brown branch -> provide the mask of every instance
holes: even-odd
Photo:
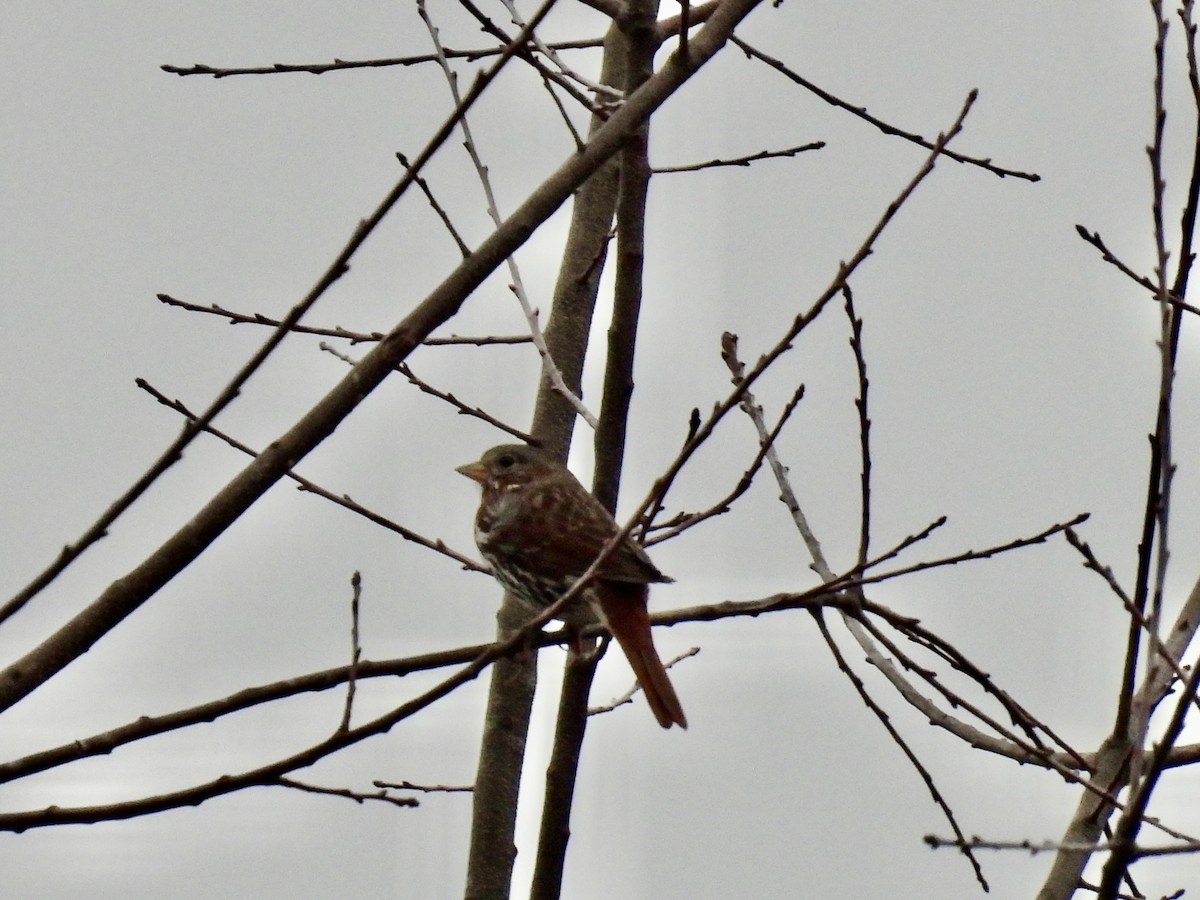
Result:
[[[278,785],[303,792],[331,796],[342,797],[353,800],[357,803],[362,804],[368,801],[382,801],[403,808],[416,808],[421,804],[414,798],[400,798],[392,796],[384,788],[372,793],[358,792],[343,788],[331,788],[314,785],[281,776],[277,781]]]
[[[655,167],[651,170],[653,174],[663,174],[699,171],[712,168],[725,167],[749,167],[752,163],[768,159],[793,157],[803,152],[822,149],[827,145],[824,141],[818,141],[782,150],[770,151],[765,150],[750,155],[728,159],[714,159],[706,162],[679,166]]]
[[[688,35],[691,25],[691,13],[690,0],[680,0],[681,10],[679,16],[679,53],[682,60],[687,61],[687,54]]]
[[[973,849],[994,850],[998,851],[1017,850],[1032,856],[1041,853],[1065,850],[1077,851],[1082,850],[1091,853],[1108,852],[1114,849],[1116,844],[1110,841],[1084,844],[1069,844],[1051,841],[1034,842],[1027,839],[1016,841],[988,840],[978,837],[973,837],[968,841],[944,838],[931,834],[923,836],[923,842],[932,849],[969,847]],[[1200,844],[1193,842],[1186,842],[1182,844],[1159,847],[1137,847],[1135,852],[1139,856],[1157,856],[1200,852]],[[1162,900],[1183,896],[1181,891]],[[1119,895],[1125,897],[1129,897],[1133,900],[1132,895]]]
[[[490,570],[480,565],[472,559],[451,549],[440,539],[428,538],[358,504],[347,495],[337,495],[290,470],[283,475],[296,483],[301,490],[321,497],[363,517],[397,534],[406,540],[435,551],[456,561],[465,569],[490,574]],[[170,399],[140,377],[135,383],[163,405],[192,420],[196,417],[182,402]],[[246,445],[212,425],[206,425],[203,430],[235,449],[255,459],[262,454]]]
[[[125,725],[5,763],[0,763],[0,785],[82,759],[108,754],[122,746],[195,725],[211,723],[223,717],[278,700],[338,688],[350,679],[350,666],[341,666],[245,689],[223,698],[158,716],[143,716]],[[781,594],[759,600],[721,603],[652,614],[652,623],[666,626],[688,622],[703,622],[825,605],[838,606],[846,602],[820,589],[799,594]],[[399,659],[377,661],[363,660],[357,665],[356,679],[392,678],[470,663],[501,646],[497,644],[471,645]],[[504,645],[496,659],[531,648],[568,644],[578,637],[566,628],[544,633],[526,626],[518,630],[527,631],[527,644]],[[598,625],[583,630],[584,637],[600,637],[608,633]]]
[[[157,297],[163,304],[188,311],[215,315],[229,320],[231,324],[253,324],[279,328],[282,322],[259,313],[246,314],[226,309],[216,304],[205,306],[183,301],[161,292]],[[327,328],[295,324],[288,327],[291,332],[346,339],[352,344],[365,343],[377,343],[387,336],[381,332],[354,332],[338,326]],[[527,335],[473,337],[453,336],[442,338],[431,337],[421,341],[421,346],[471,345],[478,346],[497,344],[505,345],[531,343],[531,338]]]
[[[352,591],[351,604],[351,652],[348,670],[346,697],[341,721],[338,727],[339,732],[349,731],[357,685],[358,667],[362,656],[359,625],[360,620],[359,613],[361,594],[361,573],[355,570],[351,580]]]
[[[176,791],[110,804],[87,807],[69,807],[51,806],[40,810],[0,813],[0,830],[20,832],[30,828],[71,823],[90,823],[131,818],[185,806],[191,806],[250,787],[278,785],[287,773],[310,766],[326,757],[375,735],[381,734],[475,678],[497,658],[518,651],[542,624],[536,619],[509,639],[490,645],[478,656],[449,677],[389,712],[354,728],[336,732],[327,739],[290,756],[244,772],[224,776]]]
[[[1068,528],[1065,532],[1066,540],[1084,557],[1084,566],[1100,575],[1121,602],[1127,612],[1144,630],[1147,638],[1158,657],[1173,671],[1175,678],[1185,684],[1189,677],[1182,667],[1180,660],[1175,658],[1149,622],[1139,611],[1133,601],[1119,584],[1111,568],[1102,564],[1095,555],[1090,546],[1072,529]]]
[[[185,66],[166,64],[159,66],[165,72],[181,76],[208,75],[218,79],[240,75],[260,75],[306,73],[318,75],[333,71],[366,68],[404,67],[438,61],[437,54],[419,54],[414,56],[352,60],[337,59],[328,63],[275,64],[255,67],[216,67],[204,64]],[[444,54],[447,58],[474,61],[500,55],[505,51],[505,45],[495,47],[464,50],[445,48]],[[598,39],[558,42],[549,45],[556,50],[591,49],[601,46]]]
[[[531,652],[519,657],[499,659],[491,672],[476,775],[465,894],[472,897],[507,897],[512,891],[513,850],[525,752],[537,676],[536,656]],[[615,201],[616,159],[610,159],[579,188],[571,208],[570,220],[545,338],[565,382],[578,395]],[[531,431],[556,458],[566,460],[576,421],[576,412],[565,396],[544,379],[538,387]],[[518,599],[506,593],[497,615],[497,632],[502,638],[518,627],[527,614]],[[620,35],[614,22],[605,44],[601,79],[616,85],[615,68],[625,59],[613,42]],[[593,112],[590,127],[592,135],[601,127],[605,118]]]
[[[192,726],[214,722],[220,718],[271,702],[304,694],[331,690],[344,684],[350,679],[350,666],[341,666],[263,685],[244,689],[226,697],[158,716],[143,716],[125,725],[53,748],[0,764],[0,783],[5,783],[80,760],[108,754],[122,746]],[[355,675],[358,680],[388,677],[393,678],[467,663],[484,653],[490,645],[473,645],[400,659],[379,661],[361,660]],[[540,646],[555,644],[568,639],[560,633],[534,636],[534,644]]]
[[[895,136],[927,149],[932,149],[936,144],[918,134],[905,131],[889,124],[867,112],[865,107],[855,106],[826,91],[793,70],[781,61],[762,52],[735,35],[731,40],[750,58],[757,59],[779,72],[789,79],[817,96],[826,103],[851,113],[889,136]],[[941,154],[957,162],[980,167],[1002,178],[1011,177],[1036,182],[1040,180],[1040,175],[1000,167],[993,164],[991,160],[971,157],[943,148]]]
[[[568,650],[562,679],[553,740],[544,780],[542,809],[539,824],[537,846],[529,892],[530,900],[557,900],[561,896],[562,878],[570,829],[570,818],[583,743],[588,725],[588,700],[596,671],[610,641],[604,639],[595,651],[579,653],[572,648]]]
[[[471,793],[475,789],[471,786],[429,785],[421,785],[406,781],[395,783],[378,780],[372,782],[375,787],[384,789],[407,790],[428,793]]]
[[[399,372],[405,376],[408,381],[424,393],[438,398],[455,407],[459,414],[477,418],[489,424],[526,443],[537,444],[537,440],[531,435],[505,423],[487,413],[479,407],[470,407],[450,393],[441,391],[433,387],[414,374],[406,362],[397,367]]]
[[[627,691],[607,703],[586,708],[589,717],[611,712],[624,705],[632,703],[633,698],[641,691],[641,685],[635,681]],[[665,668],[670,669],[682,660],[696,656],[700,653],[700,647],[694,647],[675,656],[671,660],[664,663]]]
[[[858,556],[858,564],[863,566],[868,558],[871,529],[871,476],[872,468],[870,438],[871,422],[868,411],[869,381],[862,342],[863,322],[857,315],[850,286],[846,285],[843,292],[845,299],[845,310],[851,326],[850,344],[855,361],[858,380],[858,394],[855,401],[859,425],[860,461],[860,529]]]
[[[461,255],[464,259],[470,256],[470,249],[453,224],[447,212],[434,195],[426,179],[414,175],[416,183],[426,198],[431,208],[439,218],[459,250]],[[411,166],[405,154],[397,152],[396,156],[398,160],[406,170]]]
[[[523,661],[503,660],[493,669],[481,742],[468,857],[466,895],[498,897],[510,895],[518,798],[536,674],[535,659],[530,655]],[[580,185],[574,199],[565,249],[554,291],[553,305],[544,340],[568,388],[578,394],[616,198],[617,164],[611,157]],[[628,115],[648,89],[665,78],[680,78],[701,67],[755,3],[742,0],[726,0],[692,42],[691,69],[670,60],[642,87],[631,94],[619,108],[593,113],[589,135],[591,143]],[[539,387],[531,431],[548,451],[565,460],[576,421],[576,408],[545,379]],[[616,86],[624,84],[625,53],[619,28],[614,21],[605,39],[601,81]],[[497,618],[499,634],[507,634],[522,618],[518,600],[507,594]]]
[[[815,617],[818,628],[839,669],[851,683],[862,702],[875,717],[921,778],[936,805],[959,840],[965,842],[965,837],[948,802],[937,787],[930,772],[896,728],[890,717],[871,696],[861,678],[848,664],[833,638],[823,617],[817,613]],[[970,848],[963,846],[961,850],[971,864],[977,881],[985,892],[990,890],[980,864]]]
[[[856,580],[860,584],[872,584],[915,572],[989,558],[996,555],[1036,544],[1043,543],[1051,537],[1085,521],[1090,517],[1090,513],[1082,513],[1065,522],[1057,523],[1034,535],[1015,539],[1007,543],[979,550],[969,550],[957,555],[909,565],[878,575],[864,575]],[[878,562],[873,561],[863,567],[864,572],[878,566]]]

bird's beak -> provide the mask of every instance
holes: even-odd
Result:
[[[457,472],[481,484],[485,483],[487,479],[487,471],[481,462],[474,462],[455,468]]]

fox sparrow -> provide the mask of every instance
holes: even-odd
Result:
[[[534,448],[522,445],[502,445],[487,451],[480,460],[455,470],[482,484],[482,500],[475,519],[475,541],[500,583],[527,605],[541,612],[550,606],[591,566],[609,540],[621,530],[610,514],[564,466]],[[659,724],[666,729],[676,723],[686,729],[686,719],[669,677],[654,647],[647,608],[648,583],[673,581],[658,570],[639,545],[626,537],[604,561],[582,597],[586,604],[563,610],[563,621],[576,625],[590,622],[586,611],[589,606],[621,646]]]

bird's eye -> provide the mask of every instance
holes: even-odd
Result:
[[[497,460],[497,464],[502,468],[506,469],[511,467],[515,464],[516,460],[514,456],[510,454],[503,454]]]

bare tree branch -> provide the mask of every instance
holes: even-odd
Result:
[[[745,156],[728,159],[714,159],[707,162],[686,165],[662,167],[656,167],[652,169],[653,174],[663,174],[700,171],[707,169],[730,167],[749,167],[755,162],[770,159],[794,157],[800,153],[822,149],[826,146],[825,141],[817,141],[806,144],[781,150],[771,151],[766,150]]]
[[[283,324],[279,321],[259,313],[247,314],[226,309],[216,304],[204,306],[180,300],[169,295],[160,293],[157,298],[164,304],[189,311],[214,315],[228,319],[231,324],[254,324],[276,328]],[[340,326],[329,328],[301,325],[297,324],[290,327],[292,332],[344,339],[352,344],[365,343],[377,343],[387,336],[381,332],[358,332],[347,330]],[[470,337],[454,336],[439,338],[430,337],[421,342],[421,346],[471,345],[480,346],[495,344],[524,344],[532,342],[528,335]]]
[[[451,558],[465,569],[491,574],[489,570],[481,566],[471,558],[451,549],[440,539],[427,538],[355,502],[347,494],[338,495],[292,471],[287,471],[284,476],[296,482],[301,490],[317,495],[357,514],[397,534],[407,540]],[[195,419],[195,414],[179,401],[170,399],[143,379],[137,379],[137,385],[151,395],[160,403],[190,419]],[[230,446],[251,457],[258,458],[261,454],[214,426],[206,424],[204,431],[218,438]]]
[[[872,125],[886,135],[896,136],[927,149],[933,149],[936,142],[931,142],[920,135],[899,129],[868,113],[865,107],[855,106],[839,98],[800,75],[781,61],[762,52],[736,36],[731,40],[750,58],[757,59],[779,72],[789,79],[817,96],[826,103],[849,112]],[[940,152],[948,158],[958,162],[983,168],[1002,178],[1012,177],[1033,182],[1040,181],[1040,175],[1000,167],[993,164],[991,160],[971,157],[943,148]]]
[[[370,801],[379,801],[403,808],[416,808],[421,804],[414,798],[403,798],[391,796],[387,790],[381,789],[372,793],[363,793],[344,788],[333,788],[318,786],[285,777],[280,777],[277,782],[281,786],[308,793],[342,797],[353,800],[360,804]]]
[[[290,64],[280,63],[264,66],[238,67],[217,67],[200,63],[187,66],[164,64],[159,67],[165,72],[182,76],[205,75],[220,78],[242,75],[264,75],[306,73],[318,75],[333,71],[366,68],[406,67],[438,61],[437,53],[408,56],[354,60],[336,59],[328,63],[304,63]],[[503,54],[507,44],[502,42],[500,46],[487,48],[463,50],[444,48],[444,57],[451,59],[463,59],[471,62]],[[557,42],[547,45],[555,50],[592,49],[601,46],[601,41],[597,39]]]

